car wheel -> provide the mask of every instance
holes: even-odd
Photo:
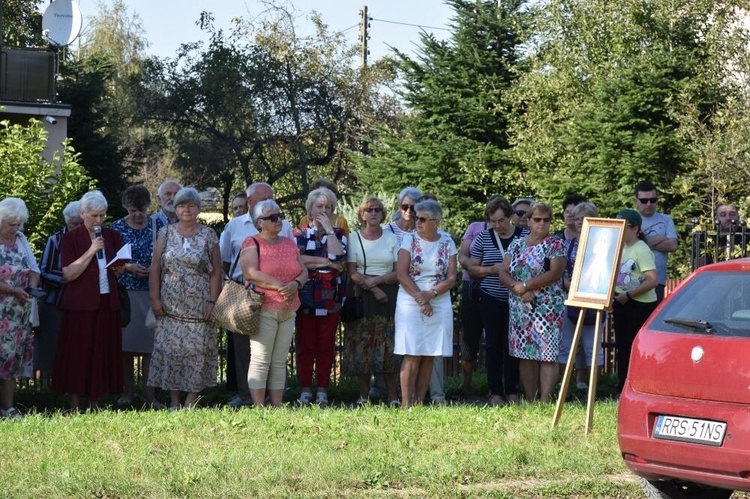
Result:
[[[728,499],[734,491],[704,486],[698,484],[673,480],[658,480],[650,481],[639,477],[639,481],[647,497],[651,499],[688,499],[692,498],[711,499]]]

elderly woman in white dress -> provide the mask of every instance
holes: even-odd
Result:
[[[415,205],[416,217],[416,232],[405,234],[398,254],[397,271],[400,288],[398,293],[395,317],[395,354],[403,356],[400,378],[402,389],[402,408],[422,403],[427,392],[432,371],[434,357],[452,357],[453,329],[453,317],[450,292],[456,281],[457,263],[457,249],[452,239],[444,233],[437,233],[442,216],[442,208],[436,200],[425,200]]]

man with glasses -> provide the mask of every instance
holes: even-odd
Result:
[[[232,267],[246,238],[259,233],[251,216],[253,208],[257,203],[274,198],[274,191],[268,183],[254,183],[247,188],[247,212],[231,220],[225,227],[220,240],[220,248],[223,268],[226,274],[231,273],[230,278],[238,282],[243,282],[242,270],[238,264]],[[249,347],[249,337],[235,332],[230,332],[227,337],[227,379],[229,387],[233,385],[229,377],[230,373],[234,372],[236,381],[237,395],[228,401],[228,405],[235,407],[252,404],[247,381],[250,354]],[[280,235],[294,240],[290,223],[284,218]]]
[[[634,188],[635,196],[634,201],[635,207],[642,217],[641,229],[646,238],[646,242],[653,252],[655,257],[655,261],[658,278],[658,285],[656,290],[658,304],[663,298],[667,277],[668,254],[677,250],[678,238],[673,220],[665,214],[657,212],[658,196],[656,188],[651,181],[642,181]]]

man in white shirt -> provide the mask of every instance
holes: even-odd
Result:
[[[162,222],[160,225],[169,225],[177,222],[178,220],[175,212],[174,201],[175,196],[182,187],[182,185],[175,180],[171,179],[166,179],[160,186],[157,192],[157,197],[161,206],[161,210],[154,214],[155,217]]]
[[[663,298],[667,279],[668,253],[676,251],[678,243],[678,238],[674,223],[670,217],[662,213],[657,212],[658,196],[656,188],[650,181],[642,181],[635,188],[635,196],[634,201],[635,207],[642,217],[642,223],[641,230],[646,238],[646,242],[654,254],[658,280],[656,291],[658,304]]]
[[[231,220],[225,227],[220,240],[220,251],[224,270],[234,281],[243,282],[242,269],[235,262],[241,250],[242,245],[246,238],[256,235],[258,231],[252,218],[253,207],[258,203],[273,198],[274,194],[272,187],[266,183],[255,183],[246,188],[248,212]],[[235,407],[252,404],[247,382],[250,354],[249,337],[232,331],[228,338],[234,354],[233,359],[228,357],[227,362],[234,362],[238,390],[238,394],[230,400],[227,404]],[[287,220],[283,220],[280,235],[294,240],[291,224]]]

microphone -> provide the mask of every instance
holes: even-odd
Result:
[[[95,235],[97,238],[102,237],[102,232],[101,227],[97,225],[98,226],[94,226],[94,231]],[[104,254],[103,249],[99,249],[96,255],[98,260],[104,258]]]

